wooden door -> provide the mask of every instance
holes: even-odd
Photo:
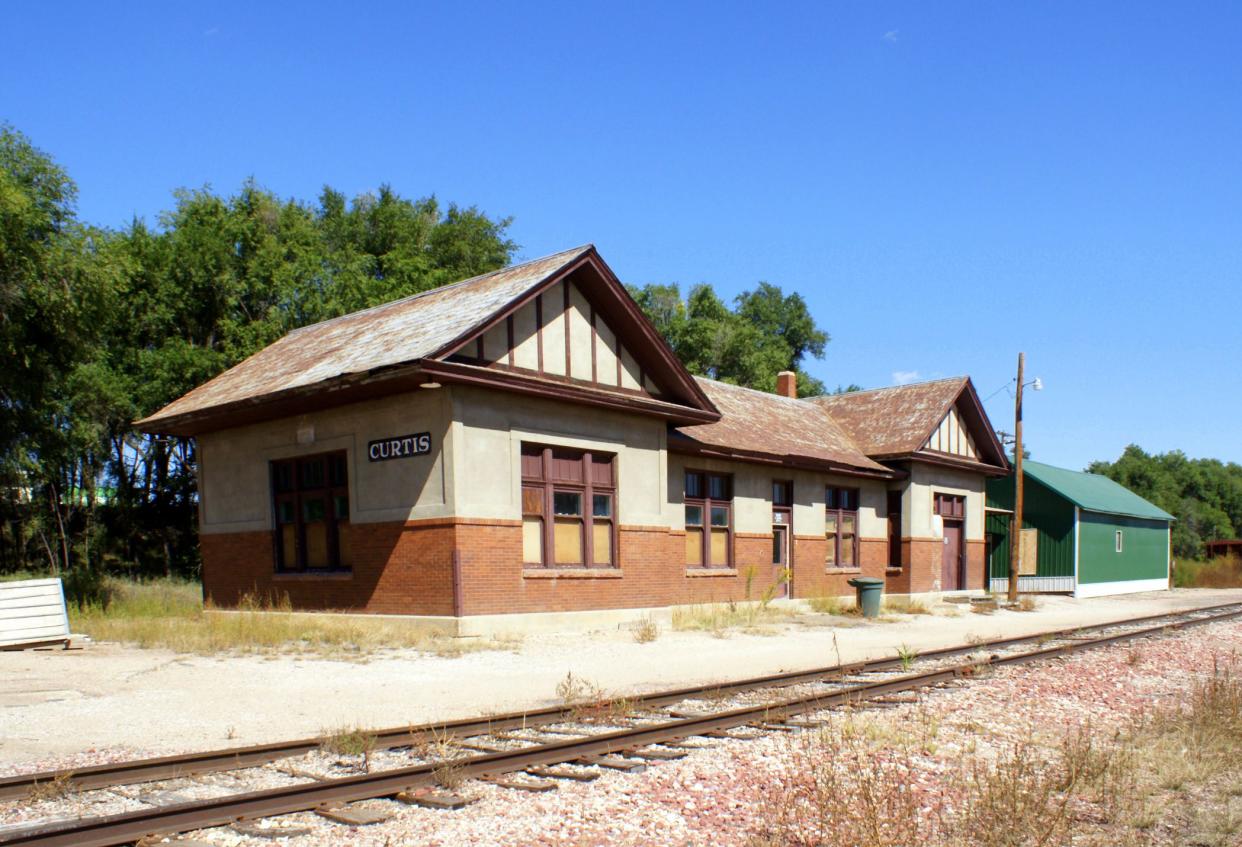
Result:
[[[782,598],[790,596],[790,584],[792,577],[788,525],[775,524],[773,528],[773,579],[778,582],[775,597]]]
[[[959,521],[944,520],[944,538],[941,583],[941,591],[954,591],[962,589],[963,524]]]

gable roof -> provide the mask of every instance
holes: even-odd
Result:
[[[960,402],[968,425],[972,427],[983,462],[1004,468],[1008,466],[1004,452],[987,419],[969,377],[962,376],[905,385],[807,398],[828,412],[846,431],[863,452],[875,459],[908,457],[923,450],[929,438],[947,414]]]
[[[1024,475],[1034,479],[1084,510],[1116,515],[1159,520],[1175,520],[1174,516],[1166,512],[1107,476],[1061,468],[1030,460],[1023,460]]]
[[[692,448],[696,451],[744,459],[770,457],[792,464],[808,464],[860,471],[873,475],[891,476],[894,472],[869,458],[864,453],[827,411],[815,403],[742,387],[696,376],[696,380],[723,416],[716,422],[676,428],[670,437],[670,449]]]
[[[323,394],[325,390],[368,383],[371,394],[382,393],[373,384],[387,377],[403,375],[418,381],[410,366],[425,374],[432,362],[445,357],[544,288],[589,265],[599,294],[625,314],[617,320],[630,331],[643,333],[645,354],[657,364],[675,391],[674,402],[647,403],[652,409],[676,416],[680,407],[686,420],[713,419],[717,414],[692,378],[601,259],[593,245],[585,245],[297,329],[137,423],[142,430],[186,435],[221,426],[200,420],[240,407],[253,407],[297,395]],[[434,378],[476,382],[485,368],[444,364]],[[340,402],[358,398],[358,390],[332,399]],[[288,413],[288,406],[273,408],[267,418]],[[509,388],[521,380],[506,379]],[[526,380],[533,385],[544,381]]]

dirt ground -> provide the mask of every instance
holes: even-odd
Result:
[[[356,662],[289,656],[195,656],[95,642],[82,650],[0,652],[0,772],[28,771],[58,764],[58,759],[88,752],[115,753],[129,750],[152,754],[274,741],[355,726],[389,726],[549,705],[558,702],[556,686],[569,672],[617,695],[780,672],[895,654],[902,645],[924,650],[961,643],[972,637],[997,638],[1242,600],[1242,590],[1179,590],[1088,600],[1044,596],[1035,612],[915,616],[879,623],[800,616],[760,634],[732,633],[724,639],[702,632],[663,631],[655,641],[637,644],[628,630],[529,636],[510,650],[477,652],[450,658],[400,650]]]

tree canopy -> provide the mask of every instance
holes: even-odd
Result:
[[[411,201],[386,186],[351,200],[327,186],[313,203],[278,197],[251,180],[230,196],[206,188],[175,191],[173,207],[152,226],[139,219],[118,232],[92,227],[76,218],[76,186],[65,171],[15,128],[0,126],[0,349],[6,362],[0,380],[0,570],[42,568],[70,572],[111,562],[143,572],[193,572],[197,565],[192,440],[148,437],[133,430],[129,422],[157,409],[297,327],[506,266],[517,247],[507,236],[510,219],[489,217],[476,208],[442,204],[433,195]]]
[[[777,286],[761,281],[756,288],[738,295],[731,310],[707,283],[692,286],[684,300],[678,284],[652,284],[630,288],[631,294],[689,370],[693,373],[759,390],[774,391],[780,370],[796,371],[799,396],[810,396],[824,393],[824,384],[801,369],[801,364],[807,356],[822,358],[830,336],[813,321],[804,299],[797,292],[787,295]]]
[[[1203,541],[1238,537],[1242,532],[1242,465],[1211,459],[1189,459],[1181,450],[1149,455],[1137,445],[1130,445],[1115,462],[1097,461],[1088,466],[1088,471],[1108,476],[1178,518],[1172,528],[1172,543],[1175,556],[1194,558],[1201,555]]]

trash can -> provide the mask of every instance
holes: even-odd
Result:
[[[856,588],[856,594],[857,604],[864,617],[871,618],[879,617],[884,580],[879,578],[869,577],[857,577],[849,580],[848,584]]]

